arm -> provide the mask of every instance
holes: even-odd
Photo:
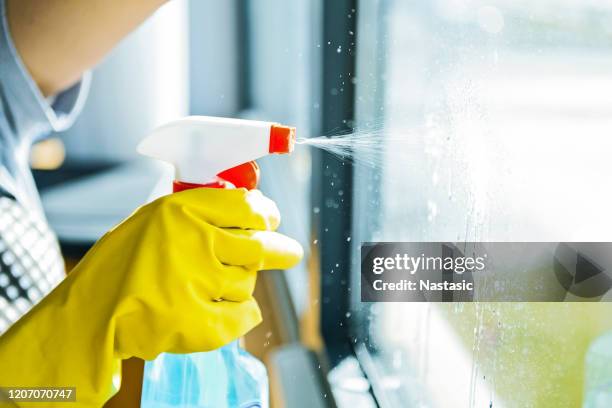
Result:
[[[87,0],[7,0],[7,16],[11,33],[16,47],[28,70],[45,96],[51,95],[66,88],[77,81],[83,72],[98,63],[110,49],[167,0]]]

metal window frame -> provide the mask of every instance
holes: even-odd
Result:
[[[355,104],[357,126],[361,129],[380,128],[384,120],[384,104],[385,92],[384,73],[386,69],[387,35],[384,17],[390,2],[386,0],[358,0],[361,11],[358,26],[360,37],[357,67],[359,79]],[[384,408],[394,406],[394,402],[385,391],[385,387],[380,383],[383,375],[377,367],[369,348],[369,334],[364,330],[368,325],[369,304],[360,304],[360,279],[353,283],[353,294],[350,310],[352,315],[350,336],[355,355],[364,374],[370,385],[370,391],[379,407]],[[371,212],[371,202],[379,201],[381,192],[376,188],[360,191],[356,190],[353,195],[354,211],[362,215],[359,221],[355,219],[353,226],[354,235],[352,252],[353,256],[353,276],[359,276],[361,258],[359,254],[361,241],[369,239],[369,232],[378,228],[381,221],[379,215]],[[355,177],[363,183],[376,186],[380,184],[383,170],[358,167]]]
[[[320,328],[325,344],[328,359],[332,367],[346,357],[353,354],[350,341],[350,334],[347,316],[350,306],[350,273],[351,245],[348,239],[352,229],[352,203],[353,167],[327,152],[320,151],[313,154],[313,182],[312,191],[313,207],[320,209],[318,216],[314,218],[316,238],[320,249],[321,305]],[[320,134],[331,136],[351,131],[354,119],[355,85],[353,79],[356,65],[357,17],[357,0],[323,1],[322,8],[322,22],[321,61],[322,75],[320,109]],[[345,194],[339,195],[342,190]]]
[[[379,383],[377,371],[367,346],[368,338],[361,328],[366,327],[366,310],[361,308],[359,279],[352,279],[361,266],[359,253],[361,238],[379,222],[378,215],[369,213],[369,202],[381,193],[376,189],[368,190],[368,196],[354,188],[355,179],[362,183],[379,183],[380,170],[344,163],[329,154],[321,153],[314,167],[320,171],[313,179],[313,201],[321,210],[318,219],[318,235],[321,251],[321,329],[331,367],[348,357],[355,356],[370,385],[370,391],[378,407],[392,406]],[[388,4],[385,0],[349,0],[341,2],[326,2],[324,13],[325,48],[323,55],[322,131],[331,133],[349,131],[355,126],[360,130],[379,127],[382,116],[380,108],[384,102],[384,90],[383,75],[385,68],[385,28],[382,17]],[[348,193],[337,208],[330,208],[325,204],[328,199],[333,199],[338,187],[330,185],[330,180],[336,183]],[[329,97],[329,90],[339,84],[348,86],[335,98]],[[337,53],[334,40],[350,49],[350,53]],[[346,17],[354,9],[358,11],[348,23]],[[349,73],[354,82],[341,83]]]

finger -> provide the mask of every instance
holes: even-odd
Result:
[[[202,305],[201,316],[208,316],[207,320],[199,318],[193,321],[193,326],[189,330],[189,338],[190,342],[189,347],[183,347],[182,350],[171,350],[171,352],[181,352],[206,351],[219,348],[243,336],[262,321],[261,312],[254,298],[250,297],[248,300],[241,302],[224,301],[214,302],[207,302]],[[195,312],[194,317],[201,314]]]
[[[257,269],[251,269],[240,266],[225,266],[219,273],[223,274],[223,284],[219,294],[219,300],[223,300],[235,302],[242,302],[251,298],[255,289],[257,274]]]
[[[260,270],[277,269],[287,269],[298,263],[303,258],[303,249],[297,241],[282,234],[270,231],[257,231],[230,229],[218,229],[216,234],[215,255],[220,262],[227,265],[242,266],[248,269]]]
[[[173,203],[174,207],[188,212],[218,227],[263,230],[276,230],[280,223],[280,213],[275,203],[257,190],[233,189],[196,188],[173,194],[163,199]]]
[[[258,270],[288,269],[299,263],[303,256],[303,247],[295,240],[282,234],[274,232],[262,231],[255,231],[251,237],[260,241],[264,247],[263,260],[262,264]]]

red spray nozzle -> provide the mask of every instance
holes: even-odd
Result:
[[[269,153],[279,153],[277,154],[289,153],[293,151],[295,143],[295,127],[284,126],[277,124],[273,124],[270,129]]]

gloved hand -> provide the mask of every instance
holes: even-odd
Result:
[[[296,241],[273,231],[278,227],[280,218],[276,205],[257,191],[198,188],[163,197],[143,207],[101,238],[63,282],[0,338],[0,386],[75,386],[77,403],[63,403],[71,407],[99,407],[119,389],[121,360],[134,356],[149,360],[162,352],[187,353],[218,348],[243,335],[261,321],[260,311],[252,295],[258,270],[290,268],[300,260],[303,251]],[[41,407],[39,402],[22,405]],[[59,405],[45,402],[46,407]]]

